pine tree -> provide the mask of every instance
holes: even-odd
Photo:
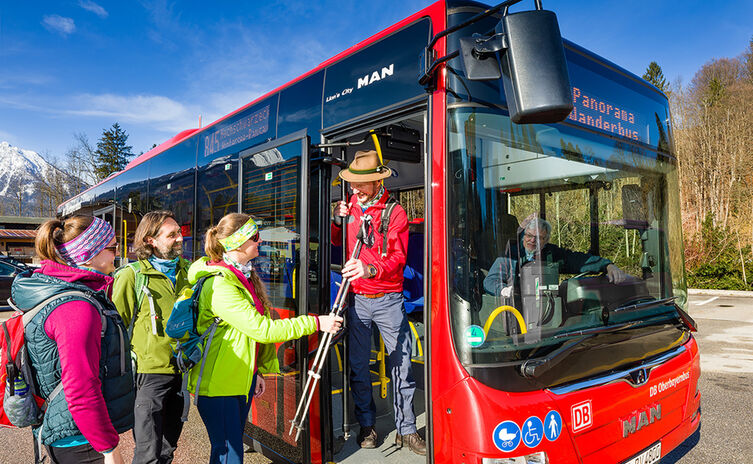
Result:
[[[113,173],[124,169],[130,159],[133,155],[131,152],[132,146],[127,145],[128,134],[116,123],[109,129],[104,130],[102,136],[97,143],[97,148],[95,152],[97,165],[95,167],[94,172],[98,180],[104,179]]]
[[[658,88],[663,92],[667,91],[669,86],[663,74],[661,67],[654,60],[648,66],[646,71],[642,77],[649,82]]]

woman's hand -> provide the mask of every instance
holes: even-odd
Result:
[[[255,388],[254,397],[258,397],[262,395],[265,391],[265,381],[262,375],[261,375],[257,373],[256,376],[256,383]]]
[[[343,318],[341,316],[327,315],[318,315],[319,323],[319,327],[322,332],[328,332],[333,334],[337,333],[340,329],[342,325]]]
[[[103,455],[105,464],[125,464],[122,456],[119,449],[119,446],[116,446],[111,452]]]

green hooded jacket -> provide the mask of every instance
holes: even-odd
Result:
[[[132,341],[132,351],[137,355],[137,373],[175,374],[179,373],[175,363],[169,337],[165,334],[164,329],[178,295],[188,284],[187,274],[190,263],[181,257],[176,269],[176,285],[165,275],[154,268],[148,260],[140,260],[135,263],[139,271],[147,277],[147,287],[151,295],[156,317],[152,325],[150,299],[147,295],[143,297],[134,322]],[[135,274],[133,268],[129,266],[119,271],[115,277],[112,299],[126,327],[130,326],[134,307],[137,301],[135,285]]]
[[[220,266],[208,265],[208,257],[203,257],[192,264],[187,275],[192,286],[203,276],[211,274],[219,275],[206,280],[199,298],[199,311],[197,323],[197,333],[204,333],[216,316],[222,320],[217,327],[208,352],[199,392],[200,396],[225,396],[248,395],[255,370],[261,373],[275,373],[280,371],[274,344],[312,334],[317,331],[317,317],[306,315],[292,318],[272,320],[267,309],[263,317],[256,309],[251,295],[231,269]],[[200,362],[190,372],[188,390],[195,394]],[[262,344],[259,348],[259,360],[255,360],[257,344]]]

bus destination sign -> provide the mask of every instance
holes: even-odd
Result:
[[[572,86],[573,110],[567,118],[575,122],[629,139],[649,143],[648,131],[645,125],[640,123],[636,113],[624,105],[617,104],[590,92],[578,86]]]
[[[266,105],[258,110],[251,113],[227,125],[220,127],[204,137],[204,157],[210,156],[224,149],[240,143],[248,141],[269,131],[270,105]]]

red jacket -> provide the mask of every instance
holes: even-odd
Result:
[[[365,276],[352,282],[351,289],[355,294],[394,293],[403,291],[403,274],[406,261],[408,238],[408,224],[406,211],[399,205],[394,207],[389,221],[387,254],[386,258],[382,258],[383,237],[380,231],[381,216],[390,193],[386,191],[376,204],[367,209],[365,213],[372,217],[371,223],[374,237],[374,244],[372,248],[362,247],[359,259],[363,262],[375,266],[377,273],[375,277],[369,278]],[[347,254],[349,258],[355,246],[358,231],[363,213],[355,195],[350,200],[352,205],[348,217],[342,219],[348,224],[347,242]],[[342,228],[333,223],[331,227],[332,244],[336,246],[342,246]]]

